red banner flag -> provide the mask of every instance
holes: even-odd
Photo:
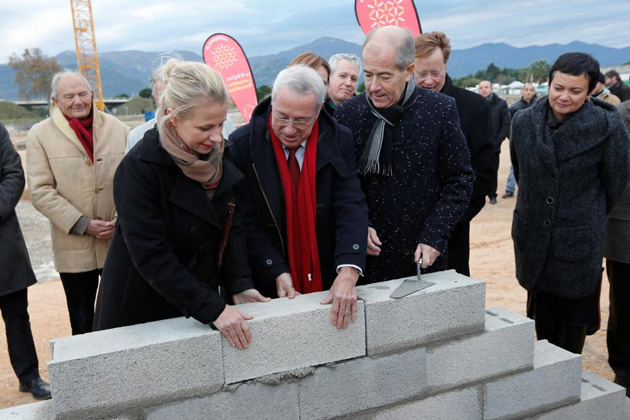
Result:
[[[258,103],[257,99],[255,82],[252,71],[246,56],[240,44],[233,38],[228,35],[220,33],[216,33],[209,37],[204,44],[203,49],[203,57],[206,64],[220,73],[227,87],[232,100],[242,115],[247,124],[250,120],[253,110]]]
[[[422,33],[420,22],[413,0],[355,0],[355,14],[358,22],[361,28],[366,35],[375,28],[383,26],[399,26],[408,29],[414,37]]]

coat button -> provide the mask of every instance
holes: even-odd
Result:
[[[548,204],[552,204],[554,200],[553,199],[552,197],[548,197],[546,200],[547,205]]]
[[[191,227],[190,231],[189,231],[191,235],[196,235],[198,232],[198,227],[196,226],[192,226],[194,227]]]
[[[360,145],[361,144],[363,144],[363,140],[360,138],[359,137],[356,141],[356,143]]]
[[[91,166],[92,165],[92,161],[88,158],[85,160],[85,164],[88,166]]]
[[[549,227],[551,225],[551,221],[547,220],[544,221],[544,226]]]
[[[404,216],[403,214],[402,220],[406,222],[410,220],[410,219],[409,215],[405,214]]]
[[[360,249],[360,245],[356,243],[352,245],[352,249],[355,250],[355,251]]]
[[[556,175],[554,174],[552,174],[551,177],[553,179],[555,179]]]
[[[374,177],[371,182],[373,184],[378,184],[378,179]]]
[[[266,265],[271,266],[273,264],[273,260],[272,259],[268,259],[265,261]]]
[[[410,251],[408,249],[404,249],[406,250],[403,250],[403,254],[404,256],[408,256],[410,255]]]

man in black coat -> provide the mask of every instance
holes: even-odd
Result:
[[[415,48],[413,37],[406,29],[389,26],[376,29],[369,34],[363,45],[363,57],[366,92],[341,104],[335,115],[340,123],[349,127],[354,135],[362,185],[367,198],[370,217],[368,244],[368,261],[366,280],[375,282],[415,275],[417,262],[422,258],[422,268],[437,271],[447,269],[446,251],[449,235],[468,207],[473,185],[474,175],[465,138],[460,128],[455,102],[451,97],[415,86],[414,69]]]
[[[279,73],[273,86],[271,98],[260,103],[256,108],[249,123],[235,131],[230,138],[235,163],[246,178],[235,186],[235,195],[247,232],[249,263],[252,268],[256,288],[265,296],[293,298],[297,292],[311,292],[330,289],[330,294],[322,303],[333,303],[331,320],[339,328],[346,328],[350,319],[356,320],[357,308],[355,286],[365,266],[367,229],[368,225],[367,209],[356,171],[352,134],[326,112],[320,112],[325,98],[325,88],[321,79],[314,70],[297,64]]]
[[[490,193],[491,181],[493,176],[494,146],[490,106],[483,98],[473,92],[454,86],[451,79],[447,73],[446,68],[451,49],[449,40],[445,34],[440,31],[422,34],[415,38],[416,55],[415,64],[415,72],[417,85],[453,97],[455,100],[460,120],[460,127],[466,138],[471,157],[471,164],[476,176],[470,203],[466,211],[455,227],[448,242],[448,269],[455,269],[458,273],[469,276],[470,272],[469,263],[469,240],[470,222],[481,210],[485,204],[485,197]]]
[[[615,95],[619,98],[622,103],[630,99],[630,86],[627,85],[622,81],[618,72],[614,70],[611,70],[605,73],[605,83],[611,93]]]
[[[488,81],[482,81],[479,85],[479,92],[489,103],[491,107],[491,114],[494,133],[494,149],[495,153],[492,182],[488,196],[491,204],[497,204],[497,178],[500,160],[501,143],[509,136],[510,130],[510,124],[511,120],[509,110],[506,101],[502,99],[492,91],[492,84]]]
[[[27,250],[15,210],[24,189],[25,181],[20,156],[13,146],[8,133],[4,126],[0,123],[0,266],[2,270],[0,274],[0,309],[5,325],[10,362],[20,383],[19,390],[23,392],[31,392],[35,399],[47,399],[51,397],[50,385],[40,378],[36,351],[31,330],[28,311],[27,287],[37,282],[31,266]]]

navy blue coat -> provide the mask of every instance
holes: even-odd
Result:
[[[417,271],[412,257],[419,242],[429,245],[443,253],[427,271],[445,270],[447,264],[446,257],[447,243],[450,233],[468,207],[473,186],[474,177],[468,146],[461,130],[454,98],[422,88],[416,88],[415,103],[406,110],[402,119],[395,127],[391,156],[393,171],[392,177],[369,174],[360,176],[368,204],[370,221],[383,243],[381,254],[376,257],[369,257],[366,272],[366,280],[370,282],[381,281],[414,275]],[[356,155],[361,156],[376,119],[369,107],[364,93],[342,103],[335,114],[340,124],[348,126],[354,134]]]
[[[234,188],[238,211],[242,211],[247,233],[249,263],[252,268],[256,288],[265,296],[277,297],[275,278],[282,273],[288,272],[285,205],[282,185],[270,137],[268,123],[271,107],[270,98],[259,104],[253,113],[250,123],[232,132],[230,139],[234,162],[245,177]],[[317,202],[316,231],[324,290],[330,288],[336,277],[336,268],[343,264],[353,264],[363,269],[365,265],[368,220],[365,198],[362,192],[356,170],[352,135],[348,129],[339,125],[328,113],[321,111],[318,119],[319,131],[316,160],[316,198]]]

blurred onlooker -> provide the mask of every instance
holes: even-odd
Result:
[[[598,82],[596,86],[591,93],[591,97],[603,100],[610,103],[615,106],[620,104],[620,98],[613,94],[606,88],[605,83],[605,77],[600,71]]]
[[[73,335],[91,332],[94,314],[94,306],[99,280],[114,230],[116,214],[113,196],[113,180],[116,169],[123,158],[128,129],[121,121],[98,110],[93,104],[93,92],[85,78],[78,73],[62,72],[54,76],[52,82],[52,103],[50,117],[32,127],[27,136],[27,166],[30,197],[35,208],[50,220],[55,268],[60,274],[65,293]]]
[[[331,73],[327,92],[328,96],[325,103],[328,111],[333,115],[330,111],[334,111],[341,103],[351,98],[355,95],[357,83],[362,66],[361,59],[355,55],[351,54],[344,54],[340,53],[330,57],[329,62]]]
[[[493,175],[491,180],[491,184],[488,196],[490,200],[490,204],[497,204],[497,180],[500,158],[501,145],[505,138],[509,136],[510,130],[510,122],[511,120],[509,110],[506,101],[501,98],[492,91],[492,85],[490,81],[482,81],[479,85],[479,93],[490,103],[491,109],[492,122],[494,133],[494,149],[495,153],[493,165]]]
[[[610,285],[610,313],[607,330],[607,344],[609,356],[609,363],[615,374],[614,382],[626,387],[626,395],[630,395],[630,307],[627,303],[630,299],[630,251],[630,188],[626,187],[625,191],[612,211],[608,214],[604,250],[604,255],[606,259],[606,270]],[[618,105],[621,118],[627,129],[630,133],[630,100]]]
[[[530,83],[524,85],[522,91],[522,95],[521,99],[513,104],[509,109],[511,118],[513,118],[516,112],[520,110],[525,109],[534,104],[536,100],[536,91],[534,85]],[[501,197],[504,199],[514,197],[516,182],[512,166],[510,166],[510,171],[507,180],[506,189],[505,194]]]
[[[40,378],[38,359],[31,330],[28,311],[27,287],[37,282],[31,266],[26,246],[15,210],[24,189],[25,180],[20,156],[13,146],[8,133],[4,126],[0,123],[0,266],[2,270],[0,274],[0,309],[5,325],[9,358],[14,371],[19,380],[19,391],[29,392],[37,399],[47,399],[51,397],[50,385]]]
[[[624,102],[630,99],[630,86],[627,85],[622,81],[618,72],[614,70],[611,70],[605,73],[605,83],[609,90],[620,99],[621,102]]]
[[[303,52],[297,56],[290,62],[289,67],[299,64],[305,65],[314,69],[323,80],[325,88],[328,89],[331,73],[331,68],[328,62],[322,57],[311,52]],[[325,99],[324,104],[324,109],[332,116],[335,111]]]
[[[492,128],[491,112],[489,102],[473,92],[454,86],[448,74],[446,69],[451,50],[450,42],[447,36],[440,31],[422,34],[415,38],[415,72],[417,85],[449,96],[455,99],[461,129],[466,139],[471,157],[471,164],[475,173],[475,179],[470,203],[466,211],[453,230],[448,242],[448,269],[455,269],[458,273],[470,276],[469,262],[470,246],[469,236],[471,220],[481,211],[485,204],[485,197],[489,192],[493,175],[494,147],[494,134]]]

